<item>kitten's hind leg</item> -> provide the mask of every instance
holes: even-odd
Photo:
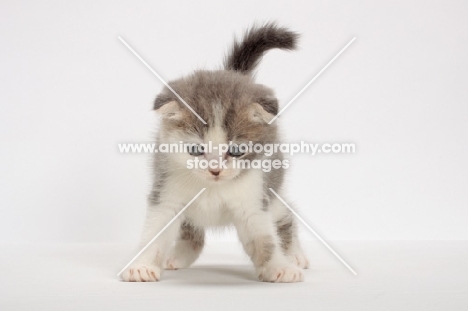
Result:
[[[204,228],[193,225],[186,221],[181,224],[180,231],[180,235],[175,244],[175,245],[169,253],[167,257],[165,268],[169,270],[174,270],[189,267],[199,256],[203,248],[205,235]]]

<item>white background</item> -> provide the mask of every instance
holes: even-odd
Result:
[[[301,33],[300,49],[294,52],[272,51],[262,60],[256,80],[275,89],[282,105],[287,103],[354,35],[358,40],[280,117],[287,141],[330,142],[354,142],[358,147],[355,155],[297,156],[288,179],[289,198],[312,227],[329,240],[433,240],[468,239],[467,142],[468,84],[468,3],[464,1],[294,1],[236,1],[221,3],[217,1],[147,1],[143,2],[101,1],[2,1],[0,12],[0,209],[0,243],[48,243],[67,242],[136,243],[141,229],[150,179],[148,155],[125,155],[118,152],[117,143],[149,141],[157,125],[151,102],[163,86],[116,38],[120,35],[166,80],[174,79],[197,68],[218,68],[233,38],[254,22],[274,20]]]

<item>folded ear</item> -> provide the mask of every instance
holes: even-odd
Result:
[[[251,113],[251,118],[255,121],[268,123],[278,112],[278,102],[276,98],[273,97],[269,98],[265,98],[259,99],[254,103],[252,104]]]
[[[269,96],[267,97],[262,97],[257,99],[256,102],[267,112],[274,115],[274,116],[277,115],[278,111],[278,100],[273,96]]]
[[[181,108],[177,102],[175,101],[170,101],[162,106],[161,108],[157,109],[157,111],[163,118],[168,119],[176,120],[181,118],[182,113]]]
[[[175,101],[172,97],[167,95],[168,94],[160,94],[155,100],[154,104],[154,108],[163,118],[170,119],[179,119],[182,114],[181,108],[177,101]]]
[[[256,122],[263,123],[268,123],[274,116],[274,115],[266,111],[261,105],[257,103],[253,103],[251,108],[250,115],[251,119]]]

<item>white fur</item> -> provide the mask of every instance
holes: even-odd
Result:
[[[274,198],[271,202],[267,212],[262,210],[263,188],[263,171],[253,169],[245,172],[241,178],[235,178],[240,174],[240,170],[230,167],[222,171],[217,179],[207,170],[190,170],[184,169],[185,161],[193,157],[185,153],[171,154],[167,169],[168,174],[163,191],[160,196],[160,203],[156,205],[149,204],[140,247],[144,247],[202,188],[207,188],[167,230],[154,242],[147,249],[122,275],[122,279],[126,281],[159,281],[163,267],[174,269],[187,267],[200,255],[190,250],[182,244],[170,249],[177,237],[180,226],[184,219],[189,219],[193,225],[206,227],[234,225],[237,230],[239,238],[245,248],[248,243],[257,237],[268,236],[273,239],[275,246],[270,260],[264,265],[256,267],[259,278],[264,281],[275,282],[295,282],[302,281],[303,277],[300,267],[305,268],[309,265],[298,244],[296,236],[293,240],[293,252],[284,255],[280,247],[274,223],[288,214],[287,208]],[[226,136],[220,127],[215,127],[206,136],[213,144],[226,143]],[[176,133],[167,133],[160,136],[164,142],[195,141],[196,137],[181,136]],[[212,154],[206,154],[205,157],[212,157]],[[276,189],[280,194],[282,189]]]

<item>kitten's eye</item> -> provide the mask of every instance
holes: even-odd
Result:
[[[204,147],[201,145],[192,145],[188,147],[188,153],[193,156],[200,156],[204,154]]]
[[[228,154],[229,156],[236,157],[240,157],[244,155],[245,153],[240,151],[240,149],[238,145],[230,145],[229,147]]]

